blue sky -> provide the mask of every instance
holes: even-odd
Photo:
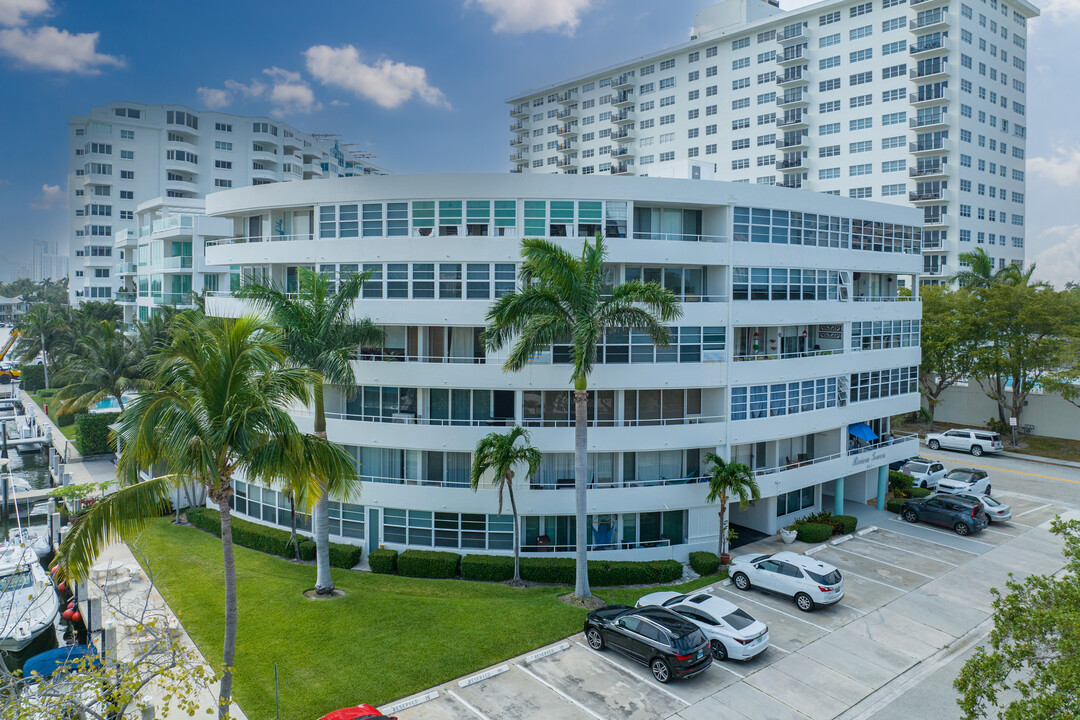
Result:
[[[378,163],[397,173],[448,172],[504,172],[508,170],[508,115],[503,99],[524,90],[687,40],[695,12],[710,0],[405,0],[378,2],[310,0],[306,2],[188,2],[174,6],[153,2],[75,2],[71,0],[0,0],[0,79],[6,110],[0,114],[0,134],[5,140],[0,159],[0,256],[28,262],[32,239],[65,239],[67,118],[111,101],[167,102],[242,114],[273,114],[309,132],[335,132],[376,154]],[[1029,25],[1027,259],[1039,263],[1038,275],[1059,284],[1080,278],[1080,136],[1078,88],[1080,57],[1075,48],[1080,23],[1080,0],[1036,0],[1044,15]],[[801,7],[809,2],[781,0],[783,9]]]

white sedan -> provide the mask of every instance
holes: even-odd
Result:
[[[983,503],[988,520],[992,523],[997,522],[1006,522],[1012,519],[1012,515],[1010,506],[991,496],[983,493],[957,492],[952,495]]]
[[[638,600],[635,606],[657,605],[670,609],[697,625],[711,642],[711,653],[716,660],[749,660],[761,653],[769,646],[769,632],[767,626],[730,602],[705,593],[683,594],[666,591],[648,594]]]

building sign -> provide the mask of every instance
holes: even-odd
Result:
[[[818,332],[817,337],[820,339],[842,339],[842,325],[838,324],[823,324],[818,326]]]
[[[852,457],[851,464],[854,467],[867,466],[885,461],[887,456],[885,452],[880,450],[869,453],[861,453]]]

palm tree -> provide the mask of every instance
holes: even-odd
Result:
[[[102,320],[85,335],[75,342],[74,351],[65,366],[58,374],[57,378],[64,386],[56,396],[62,402],[60,413],[67,413],[87,407],[109,397],[116,398],[120,412],[125,409],[123,396],[126,391],[146,386],[141,374],[142,358],[132,337],[125,334],[114,321]]]
[[[235,477],[276,485],[296,477],[309,477],[312,484],[320,483],[325,475],[356,476],[351,459],[339,447],[300,432],[290,416],[289,405],[310,401],[311,371],[285,365],[286,353],[280,331],[261,320],[248,317],[226,320],[195,315],[178,320],[173,338],[158,367],[152,389],[139,395],[119,418],[116,433],[121,451],[117,470],[118,490],[95,503],[66,535],[56,554],[61,576],[82,580],[106,543],[133,537],[166,508],[173,489],[194,481],[204,486],[220,512],[225,588],[225,628],[219,698],[218,718],[229,717],[236,646],[237,615],[236,582],[230,507]],[[163,468],[163,474],[145,480],[140,475],[145,468]]]
[[[506,434],[491,432],[479,441],[474,452],[470,475],[470,484],[474,491],[478,489],[483,475],[490,471],[493,476],[492,481],[498,487],[498,515],[502,514],[504,488],[509,495],[514,525],[514,568],[513,583],[520,583],[518,527],[518,517],[513,488],[514,467],[523,464],[528,465],[527,477],[535,474],[542,460],[542,455],[539,450],[531,446],[529,432],[520,426],[515,426]],[[519,439],[523,442],[517,445]]]
[[[658,346],[667,346],[670,334],[663,324],[681,316],[682,312],[677,296],[655,283],[629,282],[609,288],[604,272],[605,249],[603,240],[598,234],[594,243],[584,240],[580,258],[547,239],[523,238],[521,250],[523,261],[519,276],[519,288],[497,300],[488,313],[484,341],[489,350],[496,351],[513,341],[513,346],[504,365],[505,371],[518,371],[525,367],[533,353],[550,349],[553,343],[569,341],[572,346],[571,371],[575,402],[576,583],[575,597],[590,598],[587,570],[587,524],[586,519],[588,379],[595,362],[597,344],[607,330],[613,328],[645,331]]]
[[[34,305],[22,316],[17,325],[20,335],[17,348],[19,359],[23,362],[31,362],[39,353],[42,358],[45,386],[46,390],[50,388],[49,369],[49,351],[53,341],[65,325],[62,317],[50,304],[40,303]]]
[[[314,435],[325,440],[327,436],[324,402],[324,384],[340,385],[349,397],[357,392],[357,382],[351,361],[359,346],[381,344],[386,334],[368,318],[357,320],[352,316],[353,305],[370,273],[356,274],[337,283],[336,292],[330,289],[328,276],[300,267],[295,292],[291,292],[268,281],[254,280],[246,283],[237,295],[254,301],[257,307],[271,316],[282,329],[290,362],[299,367],[309,368],[314,374],[311,394],[314,406]],[[359,490],[356,473],[344,477],[332,477],[316,496],[313,515],[313,530],[317,551],[317,578],[315,590],[320,594],[329,595],[335,591],[329,561],[329,498],[354,496]]]
[[[753,471],[745,464],[726,461],[715,453],[710,452],[705,455],[705,462],[712,465],[709,480],[709,491],[705,500],[710,503],[719,501],[719,554],[722,558],[726,553],[726,545],[727,535],[725,521],[727,506],[732,496],[738,497],[740,509],[745,509],[748,503],[760,499],[760,492]]]
[[[981,248],[977,248],[973,251],[960,253],[959,258],[962,268],[965,264],[967,268],[952,275],[951,280],[957,282],[959,286],[974,290],[989,287],[994,283],[996,273],[994,267],[993,259]]]

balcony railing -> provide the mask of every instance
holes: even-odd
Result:
[[[754,354],[740,355],[736,355],[732,356],[732,360],[737,362],[788,359],[801,358],[843,354],[843,349],[838,348],[827,350],[813,350],[798,352],[763,352]]]
[[[172,306],[184,306],[193,304],[193,295],[189,292],[184,293],[152,293],[152,299],[155,305]]]
[[[916,178],[947,174],[949,166],[945,164],[939,164],[930,166],[920,166],[909,169],[909,177]]]
[[[655,232],[635,231],[633,234],[633,239],[646,240],[659,240],[693,242],[703,242],[720,243],[727,242],[728,236],[681,233],[665,233]]]
[[[173,257],[167,257],[163,259],[161,267],[165,269],[191,269],[193,264],[193,258],[190,256],[175,256]]]
[[[313,240],[315,236],[311,233],[305,233],[303,234],[280,234],[260,236],[242,236],[227,238],[218,238],[207,240],[204,245],[208,247],[225,244],[237,244],[267,242],[283,242],[294,241]]]
[[[913,435],[904,434],[895,436],[890,440],[884,440],[839,452],[812,458],[797,459],[774,467],[754,469],[754,474],[759,477],[773,475],[790,470],[836,460],[847,456],[856,455],[882,447],[898,445],[904,443],[915,443],[917,449],[918,435]]]
[[[776,163],[776,168],[782,170],[799,168],[803,167],[805,162],[803,158],[797,158],[799,159],[783,160]]]
[[[944,189],[935,189],[933,190],[927,190],[916,192],[909,192],[909,202],[930,201],[943,199],[944,195]]]
[[[415,362],[441,364],[487,364],[486,356],[453,356],[408,354],[404,348],[380,348],[370,349],[366,348],[361,350],[356,359],[363,361],[392,362]]]
[[[135,303],[137,298],[137,293],[133,292],[120,291],[115,294],[115,300],[119,303]]]
[[[891,296],[869,295],[855,295],[851,297],[853,302],[899,302],[922,301],[918,296]]]
[[[481,419],[459,418],[433,418],[420,416],[410,413],[395,413],[391,415],[338,412],[326,411],[326,419],[364,422],[449,427],[499,427],[514,426],[518,421],[514,418],[491,418]],[[675,418],[604,420],[588,420],[588,427],[641,427],[687,425],[722,422],[726,420],[726,416],[686,416]],[[575,420],[524,419],[521,423],[524,427],[553,428],[574,428]],[[313,413],[309,410],[290,410],[293,416],[312,417]]]

